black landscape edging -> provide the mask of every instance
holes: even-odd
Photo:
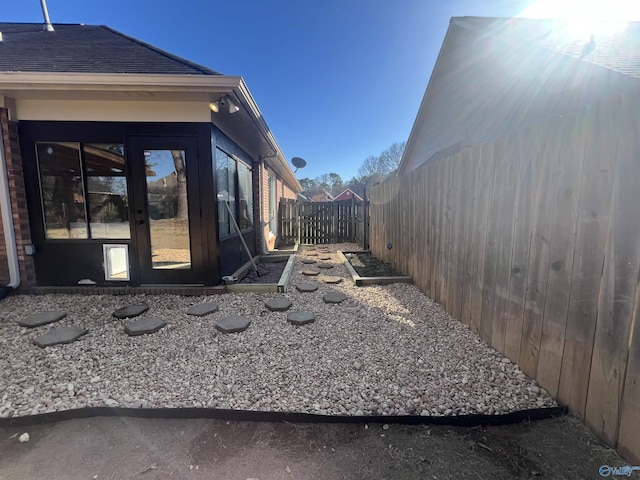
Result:
[[[418,424],[459,426],[466,427],[507,425],[527,421],[540,420],[567,414],[568,409],[565,405],[559,407],[528,409],[505,414],[493,415],[429,416],[406,415],[402,416],[365,416],[337,416],[302,413],[254,411],[207,408],[149,408],[91,407],[18,417],[0,418],[0,427],[20,427],[51,423],[73,419],[97,417],[120,417],[174,419],[198,419],[205,418],[238,421],[280,422],[301,423],[334,423],[363,424],[373,423],[419,425]]]

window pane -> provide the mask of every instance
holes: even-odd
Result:
[[[36,145],[45,228],[45,235],[47,239],[66,239],[73,238],[84,239],[88,238],[88,233],[85,208],[85,196],[80,159],[80,147],[78,143],[52,143],[37,143]]]
[[[238,162],[239,205],[238,222],[241,230],[249,228],[253,226],[253,204],[252,181],[251,170],[246,166]]]
[[[186,183],[186,173],[185,152],[181,150],[144,150],[147,174],[147,205],[149,217],[149,233],[151,245],[152,269],[191,269],[190,238],[189,232],[188,201]]]
[[[269,174],[268,181],[269,191],[268,195],[269,205],[269,228],[271,232],[276,233],[277,227],[277,213],[276,209],[277,205],[277,192],[276,179],[273,175]]]
[[[216,148],[215,158],[216,180],[217,183],[216,188],[218,204],[218,228],[219,236],[229,235],[230,231],[230,221],[227,209],[224,203],[224,200],[229,198],[228,171],[229,157],[222,151]]]
[[[127,190],[124,148],[123,144],[83,144],[85,159],[85,171],[87,182],[91,237],[95,239],[130,239],[130,230],[128,218],[128,194]]]
[[[228,164],[227,173],[228,177],[227,179],[229,195],[228,197],[229,207],[235,218],[236,222],[238,221],[237,214],[237,201],[236,184],[235,180],[236,176],[236,162],[233,158],[229,157],[228,158],[227,166]],[[230,233],[236,233],[235,227],[231,219],[230,228]]]

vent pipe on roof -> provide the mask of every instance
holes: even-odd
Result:
[[[50,32],[55,30],[54,29],[50,21],[48,12],[46,4],[46,0],[41,0],[41,5],[45,22],[46,30]]]

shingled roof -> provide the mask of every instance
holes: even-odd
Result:
[[[0,23],[0,30],[2,37],[0,44],[0,72],[38,72],[146,74],[179,75],[220,75],[219,72],[177,56],[105,26],[66,24],[54,24],[54,32],[45,31],[42,24],[24,23]]]
[[[637,88],[640,77],[640,22],[595,25],[593,32],[566,21],[516,18],[453,17],[399,166],[399,172],[405,174],[420,165],[455,153],[465,146],[481,145],[508,132],[578,108],[589,108],[597,98]]]
[[[640,22],[606,22],[583,25],[565,20],[513,18],[454,17],[451,21],[461,27],[483,32],[488,35],[497,35],[505,41],[524,42],[539,45],[555,52],[560,53],[636,78],[640,78]]]

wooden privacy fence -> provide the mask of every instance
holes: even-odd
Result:
[[[368,237],[368,218],[364,218],[369,208],[362,202],[357,202],[356,199],[337,202],[307,202],[303,203],[288,199],[281,199],[279,212],[280,240],[285,244],[291,244],[297,242],[304,244],[324,244],[346,242],[356,242],[357,237],[364,242]]]
[[[546,121],[434,163],[421,166],[408,175],[392,179],[372,189],[370,198],[371,218],[371,248],[374,254],[413,278],[417,286],[516,363],[562,403],[568,405],[599,436],[635,463],[640,463],[640,293],[638,285],[640,266],[640,99],[625,97]]]

